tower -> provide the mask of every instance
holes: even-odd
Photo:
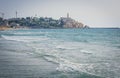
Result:
[[[17,17],[18,12],[16,10],[16,19]]]
[[[1,17],[2,18],[4,19],[4,16],[5,14],[1,12],[0,11]]]
[[[67,18],[69,18],[69,13],[67,13]]]
[[[4,13],[2,13],[2,17],[4,20]]]

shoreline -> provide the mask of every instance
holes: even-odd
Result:
[[[0,31],[11,30],[18,30],[22,29],[23,30],[30,29],[120,29],[120,28],[115,27],[111,27],[111,28],[110,27],[106,28],[102,27],[104,28],[94,28],[96,27],[88,28],[33,28],[26,26],[21,26],[14,28],[13,28],[9,26],[0,26]]]
[[[0,26],[0,31],[9,30],[13,28],[6,26]]]
[[[0,31],[10,30],[14,30],[25,29],[32,29],[30,28],[26,28],[28,27],[22,28],[23,27],[19,28],[14,28],[7,26],[0,26]]]

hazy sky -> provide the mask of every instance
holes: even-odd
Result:
[[[70,15],[70,17],[76,20],[92,27],[120,27],[120,0],[0,0],[0,12],[6,13],[5,14],[5,18],[10,18],[15,17],[15,11],[18,11],[18,17],[22,17],[33,16],[37,15],[39,17],[51,17],[57,19],[59,19],[61,17],[66,17],[67,11]]]

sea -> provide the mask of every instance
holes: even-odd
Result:
[[[34,72],[32,73],[33,77],[27,77],[30,78],[120,78],[120,29],[118,28],[89,28],[87,29],[24,29],[10,30],[0,31],[0,53],[6,50],[7,52],[12,51],[15,53],[25,53],[29,56],[33,56],[37,58],[38,60],[42,59],[48,63],[52,63],[54,68],[54,72],[48,70],[52,70],[52,69],[48,69],[43,72],[49,72],[45,75],[35,75]],[[41,72],[44,70],[40,70],[37,67],[38,71],[36,72]],[[18,71],[11,75],[17,75],[15,73],[20,72]],[[9,45],[5,48],[8,43],[9,41]],[[28,48],[26,52],[25,48]],[[23,52],[21,49],[25,49]],[[44,62],[40,62],[43,63],[43,67],[44,66]],[[49,65],[45,65],[49,68]],[[41,64],[39,67],[43,68],[42,67]],[[4,70],[0,70],[0,73]],[[16,47],[11,47],[14,45]],[[35,69],[33,67],[33,69],[31,71]],[[14,77],[14,76],[10,76],[12,77],[10,78]],[[10,48],[10,50],[8,49],[7,48]]]

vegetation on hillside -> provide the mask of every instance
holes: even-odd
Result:
[[[38,17],[40,18],[36,17],[27,17],[25,18],[16,18],[4,19],[0,18],[0,26],[9,26],[13,28],[13,27],[17,28],[15,27],[20,28],[24,27],[23,28],[25,27],[34,28],[83,28],[84,27],[83,24],[78,22],[71,18],[67,18],[63,17],[65,18],[61,18],[57,20],[52,18],[44,17]]]

